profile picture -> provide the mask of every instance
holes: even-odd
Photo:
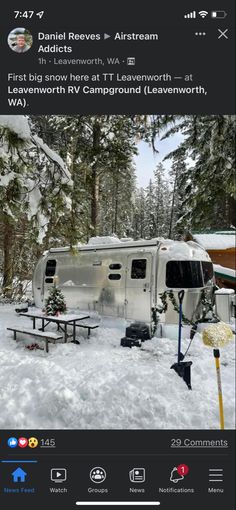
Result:
[[[23,28],[15,28],[9,33],[8,38],[8,44],[11,49],[12,50],[17,53],[24,53],[28,51],[31,47],[33,42],[33,39],[31,34],[27,29]]]

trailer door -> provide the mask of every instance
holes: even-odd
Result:
[[[54,259],[47,259],[46,264],[44,277],[43,294],[44,299],[46,299],[48,296],[48,292],[55,282],[56,271],[57,265],[57,261]]]
[[[126,275],[126,288],[125,307],[126,311],[125,318],[131,320],[144,321],[150,323],[151,319],[151,302],[152,280],[152,253],[146,253],[144,254],[136,254],[128,256],[128,261]]]

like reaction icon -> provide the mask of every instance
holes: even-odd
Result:
[[[14,448],[18,446],[18,442],[17,438],[13,437],[11,437],[8,439],[8,443],[7,443],[10,448]]]

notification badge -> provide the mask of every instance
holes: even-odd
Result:
[[[185,464],[181,464],[176,467],[175,467],[171,470],[170,481],[176,484],[180,481],[184,480],[185,476],[189,473],[189,467]]]

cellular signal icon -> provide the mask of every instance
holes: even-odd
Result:
[[[196,18],[196,11],[193,11],[184,15],[184,18],[188,18],[189,20],[189,18],[193,19]]]
[[[199,11],[198,14],[203,18],[205,18],[208,14],[208,12],[203,10],[201,11]]]

